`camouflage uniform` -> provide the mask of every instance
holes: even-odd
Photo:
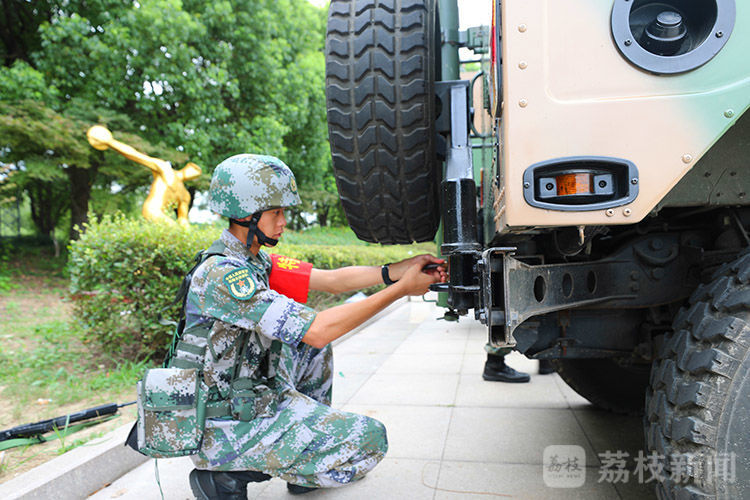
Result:
[[[219,471],[255,470],[277,476],[291,483],[312,487],[335,487],[360,479],[384,457],[387,449],[386,433],[383,424],[371,418],[330,408],[333,368],[331,347],[317,349],[300,342],[315,317],[315,311],[267,288],[271,262],[263,250],[255,256],[226,229],[220,237],[226,248],[224,256],[211,256],[195,272],[187,298],[185,335],[189,336],[192,329],[211,326],[202,363],[204,380],[209,387],[209,410],[202,447],[199,453],[191,457],[197,468]],[[249,413],[243,417],[211,416],[211,407],[226,408],[228,402],[241,402],[246,395],[250,402]]]
[[[487,353],[491,355],[498,356],[504,356],[508,354],[513,350],[509,347],[498,347],[492,346],[489,342],[485,344],[484,348]]]

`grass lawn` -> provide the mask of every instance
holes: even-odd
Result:
[[[64,273],[64,258],[55,259],[51,250],[34,248],[29,251],[20,251],[0,261],[0,385],[0,430],[67,414],[111,402],[121,403],[135,399],[133,384],[143,369],[143,364],[127,363],[118,367],[94,346],[89,344],[70,326],[71,308],[66,299],[68,280]],[[125,423],[126,419],[122,416],[65,437],[60,437],[43,444],[13,448],[0,453],[0,483],[5,481],[70,449]],[[120,411],[130,419],[136,415],[132,406]]]
[[[123,362],[116,363],[94,343],[89,342],[73,325],[72,308],[67,298],[69,281],[65,269],[65,256],[55,258],[51,248],[26,248],[3,252],[0,246],[0,368],[0,430],[64,415],[107,403],[125,403],[135,400],[135,385],[148,363]],[[0,484],[11,478],[134,419],[135,405],[120,409],[118,417],[64,437],[56,437],[46,443],[0,451]],[[347,227],[284,233],[284,241],[292,244],[363,245]],[[320,310],[342,302],[348,296],[333,296],[312,292],[310,299],[311,305]],[[430,243],[413,246],[413,253],[433,253],[436,245]],[[157,365],[162,360],[154,360],[150,365]]]

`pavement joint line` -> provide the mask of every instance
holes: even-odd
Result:
[[[385,308],[374,316],[337,339],[330,343],[333,348],[359,333],[364,329],[370,326],[374,323],[385,318],[410,302],[409,297],[402,297]]]
[[[582,423],[574,408],[571,405],[569,400],[565,397],[560,384],[562,380],[559,376],[554,379],[558,387],[558,389],[566,401],[569,410],[573,416],[577,424],[581,430],[587,442],[591,448],[595,453],[597,461],[601,464],[597,450],[589,434],[586,430],[586,426]]]
[[[575,411],[571,408],[570,410],[577,424],[581,429],[586,440],[589,445],[594,452],[596,458],[601,466],[601,461],[598,454],[597,449],[588,433],[586,431],[586,427],[581,421]]]
[[[384,319],[391,314],[395,313],[403,306],[412,302],[410,297],[403,297],[390,305],[372,318],[353,330],[338,339],[332,343],[332,348],[352,337],[364,329],[380,319]],[[339,407],[343,407],[351,403],[351,401],[360,391],[382,366],[383,362],[376,369],[369,373],[360,386],[351,394],[347,400],[340,403]],[[389,351],[386,355],[384,362],[394,353]],[[402,344],[405,339],[399,339],[398,347]],[[409,336],[413,331],[412,329],[405,338]],[[335,351],[334,353],[334,367],[335,365]]]
[[[406,403],[402,404],[394,403],[358,403],[353,406],[367,406],[393,408],[433,408],[437,407],[442,408],[469,409],[477,408],[484,409],[507,409],[520,410],[543,411],[567,411],[571,409],[562,407],[557,408],[551,407],[530,407],[508,406],[490,406],[472,405],[434,404],[410,404]]]
[[[529,462],[507,461],[470,460],[461,459],[443,459],[441,462],[464,464],[469,464],[484,465],[488,464],[495,465],[507,465],[530,466],[544,466],[543,462]],[[601,469],[601,465],[584,465],[583,467],[587,469],[594,469],[599,470]],[[395,459],[404,459],[423,460],[418,458],[406,457],[388,457]]]
[[[455,403],[458,398],[458,392],[460,385],[460,370],[459,372],[459,383],[456,384],[456,388],[454,392],[453,403],[450,407],[450,413],[447,427],[444,439],[443,439],[441,455],[436,480],[436,485],[440,483],[441,475],[445,461],[445,456],[448,440],[453,422],[456,405]],[[461,364],[462,367],[466,359],[469,341],[469,336],[467,335],[464,342],[463,353]],[[437,489],[433,494],[433,500],[437,494]]]

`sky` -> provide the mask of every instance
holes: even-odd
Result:
[[[491,21],[492,0],[458,0],[459,14],[459,28],[463,30],[472,26],[489,25]]]

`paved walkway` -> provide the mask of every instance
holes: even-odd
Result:
[[[565,385],[557,375],[537,375],[537,363],[515,352],[508,357],[509,365],[533,374],[530,384],[507,384],[482,381],[486,332],[483,325],[463,317],[458,324],[436,319],[442,310],[418,299],[401,305],[380,320],[335,346],[334,406],[375,417],[387,425],[390,449],[384,461],[361,482],[345,487],[306,494],[305,499],[473,499],[510,497],[525,499],[567,498],[578,499],[654,498],[651,485],[638,484],[634,461],[642,442],[639,418],[617,416],[597,411]],[[161,497],[155,478],[154,462],[150,460],[89,498],[95,499],[157,499]],[[158,471],[165,500],[193,498],[186,479],[192,467],[189,458],[158,460]],[[289,497],[283,481],[277,479],[249,486],[249,497],[264,499]],[[628,468],[614,475],[615,468],[602,468],[599,453],[629,452]],[[608,469],[620,482],[599,481]],[[576,487],[550,488],[544,482],[551,484],[584,485]],[[567,448],[548,448],[544,463],[545,448],[553,444]]]

